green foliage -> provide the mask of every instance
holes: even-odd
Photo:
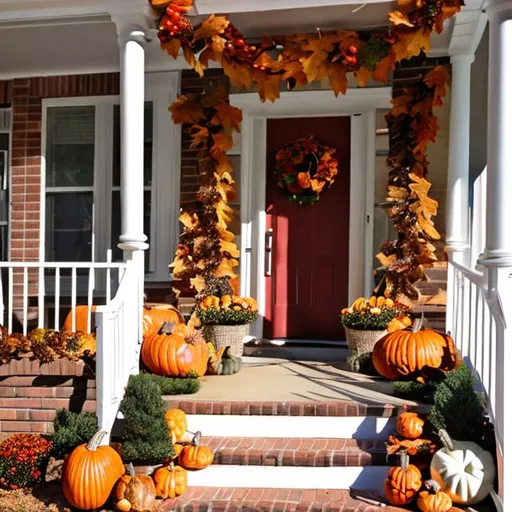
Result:
[[[486,435],[486,420],[484,404],[482,398],[474,389],[473,375],[466,365],[462,364],[448,373],[443,381],[424,384],[416,382],[393,382],[393,388],[394,394],[402,398],[421,401],[432,405],[427,419],[435,430],[445,429],[455,440],[473,441],[483,446]]]
[[[219,309],[213,308],[203,309],[197,308],[196,313],[200,320],[202,325],[243,325],[254,322],[257,319],[258,313],[254,311],[245,309],[238,311],[231,309]]]
[[[200,388],[200,382],[197,377],[183,378],[170,378],[151,374],[150,377],[160,388],[162,395],[170,395],[193,394],[198,392]]]
[[[356,312],[356,311],[342,315],[341,322],[343,326],[356,330],[385,330],[392,319],[398,316],[397,309],[385,309],[383,308],[379,314],[370,314],[367,312]]]
[[[352,371],[356,373],[360,373],[368,375],[378,375],[374,367],[372,360],[372,352],[351,355],[346,359]]]
[[[169,429],[164,417],[166,412],[166,407],[161,395],[162,391],[160,386],[154,379],[152,375],[142,374],[135,376],[131,376],[120,409],[124,416],[125,421],[122,453],[125,461],[137,462],[149,464],[159,463],[174,456],[174,449],[171,442]]]
[[[233,293],[233,289],[230,283],[230,279],[227,277],[219,277],[213,278],[211,277],[206,279],[205,288],[200,295],[201,297],[210,295],[220,298],[225,295],[231,296]]]
[[[367,68],[372,72],[385,57],[389,55],[391,44],[383,38],[374,36],[368,41],[367,45],[363,46],[358,53],[358,57],[361,65]]]
[[[84,412],[78,413],[71,412],[66,409],[58,409],[53,424],[54,433],[52,437],[53,443],[53,456],[59,459],[70,453],[75,448],[80,445],[88,442],[96,432],[98,427],[96,414]]]

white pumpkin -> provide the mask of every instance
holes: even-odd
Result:
[[[448,494],[454,503],[465,505],[475,504],[483,500],[489,494],[493,487],[496,472],[493,457],[488,451],[484,451],[480,446],[472,442],[459,441],[451,440],[445,432],[439,432],[445,446],[434,454],[430,468],[431,478],[438,482],[444,492]]]

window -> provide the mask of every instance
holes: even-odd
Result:
[[[47,112],[46,177],[46,259],[50,261],[91,261],[92,255],[93,225],[94,176],[95,140],[95,106],[79,106],[75,107],[50,107]]]
[[[94,105],[49,106],[46,111],[46,191],[45,256],[47,261],[82,261],[105,260],[106,249],[111,249],[113,261],[122,261],[123,255],[117,245],[121,231],[120,182],[121,176],[120,153],[120,109],[117,98],[105,98]],[[144,230],[149,239],[151,234],[152,189],[153,181],[153,102],[146,102],[144,125]],[[150,272],[150,249],[146,254],[146,272]],[[111,163],[102,168],[102,161]]]

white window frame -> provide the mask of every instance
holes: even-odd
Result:
[[[148,235],[151,245],[150,249],[149,270],[144,277],[147,282],[170,281],[168,265],[171,261],[179,235],[178,218],[180,199],[181,149],[181,130],[174,125],[168,111],[168,106],[176,97],[179,90],[179,72],[146,73],[146,90],[145,101],[153,103],[153,129],[151,203],[151,226]],[[47,133],[47,109],[54,107],[81,106],[95,106],[95,147],[94,166],[92,256],[94,261],[105,261],[108,250],[115,247],[117,241],[111,241],[113,157],[113,135],[114,105],[119,104],[119,95],[97,96],[43,99],[42,105],[41,192],[40,259],[45,260],[46,214],[46,155]],[[66,191],[73,192],[75,187],[66,187]],[[83,187],[76,187],[77,192]]]

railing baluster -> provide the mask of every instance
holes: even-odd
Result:
[[[108,305],[110,302],[112,298],[111,291],[111,272],[110,268],[107,268],[106,273],[106,304]],[[112,250],[108,249],[110,250],[107,250],[107,261],[109,264],[112,260]]]
[[[91,322],[92,310],[93,296],[94,274],[94,269],[90,267],[89,272],[88,288],[87,313],[87,332],[91,334]]]
[[[13,303],[14,299],[13,294],[13,269],[9,266],[8,273],[8,327],[9,333],[12,333],[13,327]]]
[[[55,268],[55,295],[54,299],[55,305],[55,310],[54,314],[55,318],[55,330],[60,330],[59,315],[60,317],[60,268]]]
[[[72,267],[72,288],[71,292],[72,296],[71,295],[72,305],[72,331],[75,332],[76,330],[76,306],[77,296],[76,298],[77,289],[76,291],[77,285],[77,274],[76,267]]]
[[[41,265],[38,270],[38,327],[43,329],[45,322],[44,315],[45,293],[44,269]]]
[[[24,266],[23,273],[23,335],[26,336],[28,329],[28,268]]]

